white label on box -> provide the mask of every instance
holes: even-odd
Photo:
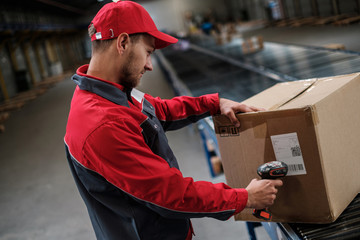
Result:
[[[301,175],[306,174],[306,171],[299,142],[296,131],[295,133],[276,135],[271,136],[271,139],[275,155],[277,161],[281,161],[287,164],[289,168],[287,175]]]

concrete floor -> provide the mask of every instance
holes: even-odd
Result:
[[[11,113],[11,117],[6,123],[6,131],[0,135],[0,206],[0,240],[42,240],[55,239],[90,240],[95,238],[85,206],[77,190],[66,161],[63,140],[70,101],[75,85],[71,80],[66,79],[35,100],[27,104],[20,110]],[[211,178],[207,166],[199,135],[194,127],[188,127],[181,130],[168,133],[168,138],[185,176],[190,176],[197,180],[206,180],[216,182],[224,181],[224,177]],[[218,239],[230,240],[231,239],[244,240],[248,238],[244,222],[235,222],[232,218],[224,222],[207,218],[203,219],[194,219],[193,223],[196,235],[195,239],[213,240]],[[165,98],[170,98],[174,95],[166,82],[155,60],[154,62],[154,71],[145,74],[140,89],[153,95]],[[349,41],[345,46],[350,50],[356,50],[359,46],[358,41],[359,37],[353,37],[359,33],[357,25],[357,32],[353,29],[346,33],[342,32],[342,40],[336,31],[325,33],[322,37],[332,42]],[[320,44],[321,38],[301,41],[300,36],[307,40],[313,33],[307,29],[298,28],[296,32],[302,31],[296,39],[292,37],[292,29],[287,30],[283,28],[281,32],[283,39],[292,39],[296,43],[303,43],[308,41],[314,44]],[[255,228],[259,239],[269,239],[263,228]],[[276,32],[264,28],[263,33],[270,37],[276,38]]]

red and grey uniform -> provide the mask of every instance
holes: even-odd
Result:
[[[127,91],[121,85],[86,75],[88,65],[81,66],[72,78],[77,85],[72,101],[66,130],[65,141],[67,157],[78,188],[88,210],[96,235],[98,239],[124,239],[128,240],[137,239],[191,239],[191,229],[190,218],[209,217],[224,220],[241,211],[245,207],[248,195],[246,189],[233,189],[224,184],[214,184],[203,181],[194,182],[192,178],[184,177],[179,169],[177,161],[168,144],[165,131],[178,129],[205,117],[219,112],[219,98],[217,94],[211,94],[196,98],[183,96],[167,100],[152,97],[137,90]]]

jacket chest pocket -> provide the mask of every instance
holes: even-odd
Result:
[[[155,111],[153,106],[145,99],[143,105],[143,114],[144,114],[148,117],[146,121],[141,124],[141,128],[143,129],[143,133],[145,140],[149,146],[150,147],[159,134],[165,134],[160,123],[155,114]]]
[[[143,113],[148,117],[146,121],[141,124],[141,128],[143,129],[143,136],[146,143],[152,151],[152,152],[161,157],[168,162],[169,166],[172,167],[179,168],[178,164],[174,155],[168,144],[168,140],[166,136],[163,128],[160,122],[156,116],[154,108],[150,103],[144,100],[143,107]]]
[[[148,118],[141,126],[143,130],[143,136],[146,143],[149,147],[153,153],[161,157],[168,162],[169,166],[172,167],[179,168],[178,164],[174,155],[168,144],[168,141],[165,134],[164,130],[163,130],[161,125],[159,125],[158,121],[153,121],[152,119]]]
[[[143,129],[143,135],[146,142],[150,147],[149,142],[153,142],[154,139],[158,137],[159,133],[162,133],[161,128],[156,121],[153,120],[149,118],[146,121],[141,124],[141,128]]]

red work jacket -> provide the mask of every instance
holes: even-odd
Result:
[[[65,143],[67,158],[79,191],[86,204],[97,239],[170,239],[187,239],[191,226],[189,218],[209,217],[224,220],[239,212],[246,206],[248,192],[244,189],[233,189],[222,183],[216,184],[204,181],[195,182],[192,178],[183,176],[173,153],[168,144],[165,131],[178,129],[203,118],[219,112],[219,94],[211,94],[200,97],[176,97],[170,100],[164,100],[142,93],[136,89],[126,90],[120,85],[86,75],[88,65],[81,66],[72,78],[77,85],[72,101],[66,130]]]

